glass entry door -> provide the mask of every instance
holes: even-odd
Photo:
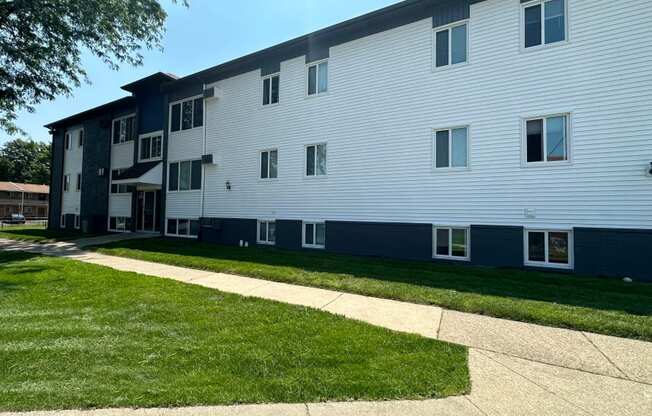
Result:
[[[159,232],[159,222],[157,216],[160,209],[160,203],[159,201],[160,195],[159,191],[138,191],[138,230],[145,232]]]

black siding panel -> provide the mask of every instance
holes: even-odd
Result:
[[[433,28],[434,28],[452,23],[456,21],[467,19],[470,17],[470,8],[469,1],[448,1],[440,4],[436,4],[434,8],[433,19]]]
[[[507,226],[472,225],[470,234],[471,252],[470,250],[472,264],[477,265],[503,267],[523,267],[523,227]]]
[[[428,224],[384,223],[350,222],[326,221],[326,247],[328,251],[358,255],[389,257],[418,260],[430,260],[432,256],[432,226]]]
[[[262,65],[261,70],[261,76],[264,76],[274,74],[280,72],[280,61],[276,61],[266,62]]]
[[[82,172],[83,177],[80,209],[82,232],[103,232],[107,230],[108,201],[108,192],[110,172],[110,134],[111,124],[110,119],[106,117],[89,120],[84,123],[84,133],[85,137]],[[104,168],[104,176],[98,176],[99,168]]]
[[[63,141],[64,129],[58,129],[53,132],[52,139],[51,172],[48,221],[48,228],[54,230],[59,229],[61,212],[63,176],[63,165],[64,145]]]
[[[639,280],[652,282],[652,230],[608,229],[586,228],[574,228],[575,271],[580,274],[597,275],[615,277],[629,277]]]
[[[297,220],[276,220],[276,246],[280,248],[296,250],[300,249],[302,244],[301,237],[302,239],[302,222]]]
[[[200,240],[210,242],[228,245],[238,245],[241,240],[248,243],[250,247],[256,245],[256,231],[257,221],[254,219],[235,219],[231,218],[227,219],[219,218],[201,218],[201,222]]]
[[[203,86],[200,82],[195,84],[187,85],[183,88],[170,92],[169,97],[168,96],[169,102],[174,102],[185,98],[194,96],[199,95],[203,95]],[[167,114],[168,110],[166,107],[165,111]]]

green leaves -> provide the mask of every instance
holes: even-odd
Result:
[[[0,181],[9,181],[21,183],[25,183],[46,184],[50,182],[50,145],[29,140],[16,139],[5,144],[0,150]]]
[[[121,64],[140,65],[142,61],[141,48],[160,48],[167,14],[156,0],[0,0],[0,128],[11,134],[21,131],[15,124],[16,112],[23,109],[34,111],[34,105],[45,100],[51,100],[60,95],[69,95],[74,87],[88,81],[80,59],[82,50],[86,49],[105,62],[110,68],[117,70]],[[187,1],[181,3],[187,6]]]

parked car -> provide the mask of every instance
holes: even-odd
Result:
[[[11,218],[8,220],[3,221],[8,224],[25,224],[25,217],[21,214],[11,214]]]

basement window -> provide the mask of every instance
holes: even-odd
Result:
[[[303,222],[302,246],[306,248],[310,248],[325,249],[325,222]]]
[[[257,240],[258,244],[275,245],[275,240],[276,232],[275,221],[271,220],[258,220],[258,227]]]
[[[573,244],[571,231],[563,230],[525,230],[525,264],[535,266],[561,268],[572,268],[572,251]]]
[[[470,260],[469,249],[469,227],[457,227],[433,226],[433,257],[438,258],[456,260]]]
[[[166,235],[190,238],[194,238],[198,237],[200,225],[199,220],[195,219],[173,218],[167,218],[167,224]]]

